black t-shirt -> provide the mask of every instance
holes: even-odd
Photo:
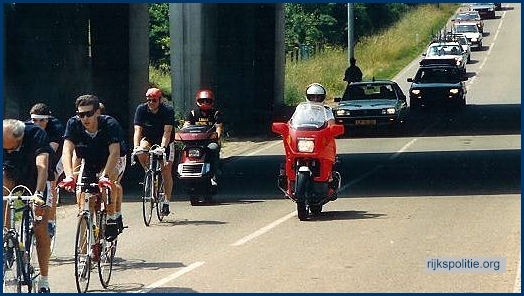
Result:
[[[185,119],[185,121],[187,121],[191,123],[189,124],[196,125],[211,125],[223,123],[222,119],[222,115],[221,112],[213,108],[209,110],[204,112],[199,108],[195,108],[188,113]]]
[[[50,117],[46,126],[45,131],[48,137],[50,143],[58,143],[58,148],[55,152],[50,155],[50,163],[53,169],[55,168],[61,156],[63,140],[64,131],[64,127],[58,119],[54,117]],[[32,121],[28,119],[27,123],[32,123]],[[49,180],[54,180],[54,177]],[[34,124],[37,126],[39,125]]]
[[[165,125],[172,125],[174,128],[176,124],[174,110],[171,106],[161,103],[158,110],[155,114],[148,109],[147,103],[143,103],[136,107],[134,121],[134,125],[142,126],[142,137],[144,137],[152,144],[160,144],[162,139],[163,134]]]
[[[18,151],[14,151],[9,154],[4,148],[3,153],[3,168],[14,175],[12,176],[17,185],[24,185],[34,191],[36,187],[37,171],[35,160],[37,155],[43,153],[47,153],[51,156],[54,152],[49,143],[49,139],[45,131],[38,126],[31,123],[26,122],[22,143]],[[48,174],[54,170],[48,164]]]
[[[82,124],[80,119],[76,116],[71,117],[67,122],[64,137],[64,139],[70,140],[75,146],[75,150],[77,157],[85,159],[86,169],[97,171],[101,170],[106,164],[109,153],[109,145],[113,143],[120,143],[120,156],[125,156],[127,147],[126,146],[122,128],[115,118],[107,115],[100,115],[98,119],[98,132],[94,135],[90,135]]]

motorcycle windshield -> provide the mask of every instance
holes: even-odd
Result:
[[[324,128],[328,121],[326,112],[328,112],[324,106],[315,104],[307,103],[300,103],[297,107],[290,121],[291,126],[295,129],[309,129],[316,130]]]

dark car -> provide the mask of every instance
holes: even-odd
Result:
[[[339,102],[337,106],[333,108],[334,116],[337,123],[347,126],[369,126],[388,125],[393,126],[397,123],[400,123],[406,120],[408,110],[407,99],[399,86],[396,82],[389,80],[375,80],[377,81],[359,82],[354,82],[348,85],[344,97],[340,98],[335,98],[335,102]]]
[[[478,12],[482,19],[486,19],[488,18],[492,19],[496,18],[495,12],[496,8],[494,3],[472,3],[470,6],[470,10],[478,11]]]
[[[467,78],[458,67],[449,65],[426,65],[419,68],[414,78],[408,78],[407,81],[412,83],[409,92],[411,109],[417,109],[421,107],[438,106],[455,106],[462,107],[466,105],[466,89],[465,82]]]

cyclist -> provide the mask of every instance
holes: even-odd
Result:
[[[196,101],[196,107],[188,112],[185,119],[184,126],[193,125],[216,125],[216,130],[218,138],[216,143],[210,143],[208,146],[211,152],[211,168],[213,171],[213,175],[211,182],[213,186],[218,186],[216,176],[219,167],[220,155],[220,145],[219,145],[223,131],[222,113],[214,108],[215,97],[212,91],[208,89],[202,89],[197,91],[195,99]]]
[[[122,129],[117,120],[110,116],[100,114],[98,96],[88,94],[79,96],[76,100],[76,116],[71,117],[66,124],[62,157],[64,168],[65,178],[61,183],[66,190],[74,191],[76,186],[76,180],[74,176],[74,152],[84,167],[78,178],[87,172],[95,172],[99,178],[98,185],[111,187],[111,203],[107,207],[107,225],[105,234],[108,241],[114,240],[123,230],[121,207],[123,195],[123,189],[120,183],[126,164],[126,148]],[[79,207],[81,202],[77,200]]]
[[[3,119],[3,185],[10,190],[16,185],[21,184],[25,185],[39,197],[45,201],[46,180],[48,176],[49,158],[54,152],[49,143],[48,136],[42,129],[31,123],[27,123],[14,119]],[[40,271],[40,277],[38,283],[38,293],[50,293],[48,277],[48,267],[50,255],[50,239],[47,226],[48,216],[49,212],[45,204],[42,206],[35,206],[35,215],[34,232],[37,243],[36,247],[38,260]],[[7,211],[5,202],[3,211],[5,219]],[[4,219],[4,226],[6,222]]]
[[[49,212],[48,229],[50,237],[53,237],[55,233],[56,227],[55,221],[56,217],[57,195],[55,190],[57,181],[64,169],[60,160],[62,144],[62,137],[64,132],[64,128],[61,122],[57,118],[53,117],[51,111],[47,105],[43,103],[37,103],[31,107],[30,112],[31,121],[36,125],[40,126],[46,132],[50,142],[50,144],[54,151],[54,153],[50,155],[50,162],[47,185],[47,195],[48,199],[47,204],[51,208]]]
[[[160,89],[156,88],[149,88],[146,92],[146,102],[138,105],[135,111],[134,122],[134,133],[133,138],[134,146],[133,151],[148,149],[155,144],[159,145],[166,153],[165,166],[162,167],[162,175],[164,182],[164,189],[165,199],[162,204],[161,211],[164,216],[170,214],[169,202],[171,199],[173,185],[172,168],[175,152],[173,130],[176,123],[175,120],[174,109],[163,102],[163,95]],[[144,169],[149,166],[148,159],[148,154],[139,154],[138,159]]]

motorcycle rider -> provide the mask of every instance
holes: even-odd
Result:
[[[161,211],[163,215],[168,215],[170,211],[169,203],[171,199],[173,185],[172,168],[175,153],[175,149],[172,136],[173,130],[176,124],[174,110],[171,106],[163,103],[162,99],[163,95],[160,89],[156,88],[149,88],[146,92],[146,102],[137,106],[134,118],[134,133],[133,137],[134,147],[134,151],[145,149],[149,149],[153,144],[159,144],[166,153],[166,165],[162,167],[162,175],[164,182],[164,186],[165,200],[162,205]],[[149,166],[148,159],[148,154],[141,154],[137,156],[144,170]]]
[[[210,151],[211,159],[211,165],[213,176],[211,180],[212,186],[218,186],[216,177],[219,165],[220,157],[220,142],[223,131],[223,124],[221,112],[214,108],[215,97],[212,91],[208,89],[202,89],[197,91],[195,99],[196,101],[196,108],[189,111],[185,119],[184,126],[193,125],[208,125],[210,126],[215,125],[217,134],[217,142],[210,143],[208,147]]]
[[[308,85],[306,89],[306,101],[312,104],[320,105],[324,107],[326,112],[326,117],[329,125],[335,124],[335,120],[333,111],[331,107],[325,104],[326,92],[324,86],[319,83],[313,83]],[[330,190],[329,194],[334,201],[337,198],[336,191],[338,188],[338,174],[332,174],[332,178],[329,184]],[[287,188],[287,176],[285,176],[285,170],[284,168],[285,164],[281,164],[279,178],[278,176],[279,183],[282,188]]]

